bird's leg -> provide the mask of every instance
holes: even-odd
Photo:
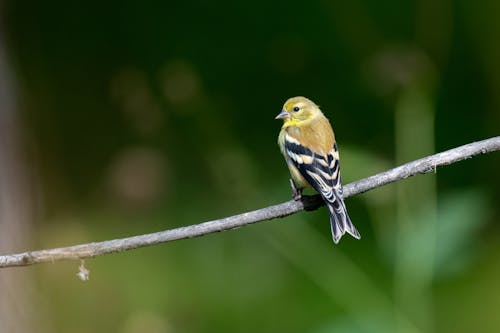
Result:
[[[301,188],[297,188],[293,180],[294,179],[290,179],[290,183],[292,191],[292,196],[295,201],[299,201],[302,197],[302,190]]]

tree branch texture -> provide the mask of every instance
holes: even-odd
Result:
[[[322,206],[323,202],[319,195],[305,196],[301,201],[290,201],[260,209],[225,218],[159,232],[118,239],[104,241],[52,249],[25,252],[21,253],[0,255],[0,268],[29,265],[46,262],[52,262],[60,260],[77,260],[94,257],[177,240],[201,236],[216,232],[232,229],[254,223],[284,217],[305,210],[314,210]],[[434,172],[438,166],[448,165],[478,155],[500,150],[500,136],[468,144],[433,155],[419,159],[381,173],[354,182],[344,186],[344,199],[417,174]]]

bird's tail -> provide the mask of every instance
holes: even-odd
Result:
[[[342,236],[347,232],[355,238],[360,239],[361,237],[355,226],[354,226],[349,217],[343,200],[339,195],[335,194],[332,200],[325,200],[329,211],[332,235],[334,243],[337,244]]]

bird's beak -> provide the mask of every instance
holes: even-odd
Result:
[[[291,116],[290,115],[286,110],[282,110],[281,113],[280,113],[274,118],[277,119],[290,119]]]

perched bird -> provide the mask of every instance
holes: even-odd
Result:
[[[281,151],[284,156],[291,174],[290,182],[294,199],[299,200],[305,187],[312,187],[321,195],[329,211],[333,240],[336,244],[346,232],[360,240],[360,235],[349,218],[342,196],[342,188],[339,161],[339,153],[332,128],[328,120],[315,103],[304,97],[299,96],[288,99],[285,103],[281,112],[275,118],[282,119],[284,123],[279,134],[278,142]]]

